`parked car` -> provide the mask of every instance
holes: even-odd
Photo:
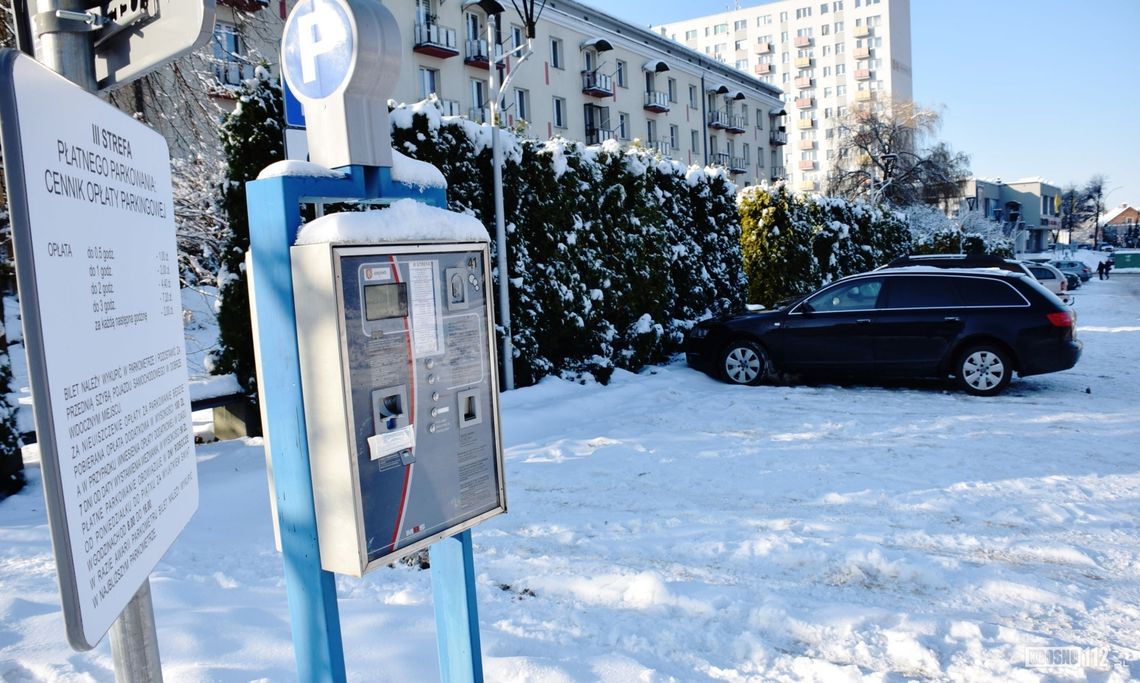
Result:
[[[687,364],[732,383],[754,385],[779,376],[860,377],[878,379],[891,377],[944,379],[951,377],[968,393],[983,396],[997,395],[1007,387],[1015,370],[1021,377],[1070,369],[1080,357],[1082,346],[1075,333],[1075,313],[1033,278],[999,271],[911,267],[874,271],[842,279],[777,310],[740,314],[697,323],[684,339]]]
[[[1091,279],[1092,271],[1086,264],[1080,261],[1070,260],[1055,260],[1047,262],[1063,272],[1073,272],[1077,274],[1082,282]]]
[[[1066,277],[1068,284],[1068,293],[1081,287],[1081,278],[1074,272],[1061,270],[1062,274]]]
[[[1072,305],[1073,300],[1067,292],[1068,288],[1068,278],[1058,269],[1045,263],[1023,262],[1035,279],[1052,292],[1065,304]]]
[[[995,268],[1029,276],[1033,276],[1021,261],[991,255],[967,254],[954,255],[950,254],[939,254],[937,255],[910,255],[897,258],[879,269],[918,266],[927,266],[941,268]]]

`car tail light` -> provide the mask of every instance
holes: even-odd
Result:
[[[1053,326],[1062,328],[1075,326],[1075,315],[1067,311],[1059,311],[1057,312],[1051,312],[1046,314],[1049,321]]]

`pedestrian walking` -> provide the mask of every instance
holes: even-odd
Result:
[[[1098,262],[1097,269],[1098,278],[1101,280],[1104,280],[1106,276],[1106,265],[1104,261],[1100,261],[1102,262]]]
[[[1110,272],[1114,263],[1110,260],[1107,261],[1105,261],[1104,279],[1110,279]]]

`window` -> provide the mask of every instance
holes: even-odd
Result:
[[[954,287],[948,286],[947,278],[939,276],[928,276],[911,275],[892,278],[885,307],[893,309],[949,307],[961,306],[961,302],[957,291]]]
[[[698,89],[696,85],[689,85],[689,107],[695,109],[698,107]]]
[[[615,76],[618,86],[624,88],[628,88],[627,77],[627,63],[622,60],[616,60],[616,69]]]
[[[691,130],[691,149],[694,154],[699,154],[700,138],[700,132],[697,130]]]
[[[736,20],[734,23],[734,30],[739,31],[746,30],[747,23],[746,20]]]
[[[428,68],[420,66],[418,70],[419,90],[420,99],[424,99],[434,93],[438,95],[439,71],[435,69]]]
[[[811,27],[806,27],[804,28],[797,29],[796,33],[797,37],[807,37],[809,38],[813,36],[813,31]]]
[[[836,88],[836,95],[841,97],[846,95],[847,90],[846,85],[837,85]]]
[[[679,128],[675,125],[670,125],[669,130],[669,143],[672,150],[679,150]]]
[[[828,13],[829,9],[829,5],[825,2],[820,5],[820,9],[819,13],[822,15]]]
[[[723,23],[715,25],[714,30],[714,34],[724,34],[728,32],[728,27],[727,23]]]
[[[526,121],[530,121],[529,93],[526,89],[515,88],[515,116],[519,119]]]
[[[786,23],[788,19],[788,12],[786,11],[781,11],[779,14],[779,21],[782,23]]]
[[[516,48],[522,46],[526,42],[522,26],[512,25],[511,28],[511,40],[512,48]]]
[[[808,299],[805,303],[812,311],[822,313],[831,312],[865,310],[874,310],[883,282],[881,278],[865,278],[850,282],[844,283],[831,287]]]
[[[694,28],[690,30],[686,30],[685,34],[685,41],[691,40],[695,40],[698,36],[698,32]]]
[[[553,68],[564,69],[563,56],[563,45],[561,40],[556,38],[551,38],[550,43],[550,64]]]
[[[832,9],[836,12],[843,11],[843,0],[837,0],[832,3]]]
[[[844,47],[845,46],[843,42],[837,42],[835,45],[835,55],[844,54]]]
[[[836,75],[845,75],[845,63],[840,63],[836,65],[835,70]]]
[[[619,122],[618,137],[622,140],[629,140],[630,134],[630,115],[627,113],[619,113]]]
[[[482,22],[477,14],[469,12],[464,14],[464,22],[466,26],[468,40],[480,40],[485,38]]]
[[[647,122],[647,133],[646,142],[650,145],[655,145],[657,141],[657,134],[656,121],[650,118]]]
[[[738,51],[747,49],[747,40],[745,39],[735,40],[735,49]]]
[[[218,21],[215,26],[213,34],[213,51],[215,60],[214,69],[217,83],[227,86],[240,86],[244,80],[253,76],[254,68],[243,57],[246,51],[244,37],[236,26]]]
[[[675,103],[677,102],[677,83],[675,78],[667,78],[667,86],[668,98],[670,102]]]
[[[788,42],[788,39],[789,35],[787,31],[782,31],[780,34],[780,42],[784,43]]]
[[[955,277],[953,281],[956,288],[963,301],[970,302],[974,305],[1009,306],[1025,306],[1025,300],[1014,288],[1003,281],[985,278],[977,278]]]
[[[824,24],[821,28],[821,35],[825,36],[830,34],[830,25],[828,24]]]
[[[471,79],[470,84],[472,114],[471,118],[479,120],[481,122],[486,122],[486,118],[488,114],[484,109],[486,102],[485,89],[487,85],[486,81],[479,79]]]
[[[836,34],[841,33],[845,30],[843,21],[837,21],[834,25],[834,31]]]
[[[757,18],[757,27],[763,26],[772,25],[772,19],[771,15],[763,15],[758,17]]]
[[[554,127],[563,129],[567,127],[566,116],[566,99],[559,97],[553,97],[553,125]]]
[[[756,126],[758,130],[763,130],[763,110],[757,107],[755,114]]]
[[[823,45],[822,48],[822,55],[825,57],[830,55],[831,53],[831,46],[829,45]]]
[[[804,7],[796,10],[796,20],[801,19],[808,18],[812,16],[812,11],[810,7]]]
[[[741,121],[742,125],[747,126],[748,122],[748,110],[747,106],[741,106]]]
[[[750,147],[748,143],[744,143],[742,146],[742,158],[745,165],[748,165],[750,160]]]
[[[748,64],[748,59],[739,59],[741,60],[736,60],[735,64],[735,68],[742,71],[747,70]]]

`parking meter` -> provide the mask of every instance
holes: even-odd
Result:
[[[303,394],[322,568],[357,576],[506,511],[487,242],[433,242],[335,245],[323,243],[293,246],[291,254]]]

